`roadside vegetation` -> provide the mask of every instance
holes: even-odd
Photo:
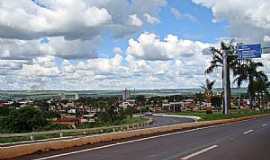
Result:
[[[55,130],[72,129],[72,128],[62,125],[52,123],[52,119],[60,116],[56,113],[52,112],[45,112],[39,109],[34,107],[28,106],[29,107],[18,108],[20,109],[10,108],[0,108],[0,133],[22,133],[33,132],[44,131]],[[77,125],[76,128],[90,128],[110,126],[129,124],[136,123],[141,123],[147,120],[147,119],[140,117],[133,117],[133,112],[131,108],[116,110],[115,106],[105,105],[104,110],[97,113],[96,122],[88,122]]]

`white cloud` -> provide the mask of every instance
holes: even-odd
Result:
[[[173,35],[169,35],[162,40],[155,34],[151,33],[142,33],[137,40],[131,39],[129,41],[129,46],[126,51],[128,55],[131,55],[139,59],[150,60],[154,61],[157,60],[164,60],[175,59],[183,57],[191,57],[195,55],[200,53],[203,49],[209,46],[209,44],[200,42],[192,41],[188,40],[178,39],[178,37]]]
[[[117,35],[124,35],[124,33],[134,32],[138,30],[134,30],[127,21],[127,19],[131,18],[131,24],[140,27],[144,24],[138,17],[142,17],[146,13],[153,15],[157,15],[160,8],[166,5],[166,0],[148,0],[147,2],[140,0],[133,1],[125,0],[105,0],[101,1],[85,0],[35,0],[34,2],[29,0],[2,0],[0,3],[0,37],[4,38],[25,39],[35,39],[47,36],[62,36],[68,39],[90,39],[99,35],[109,30],[110,31]]]
[[[133,26],[140,27],[144,24],[143,23],[141,19],[135,14],[129,16],[129,21],[128,19],[129,22],[128,23]]]
[[[261,0],[257,1],[253,0],[244,0],[246,1],[238,0],[228,0],[224,1],[206,0],[193,0],[194,3],[202,5],[211,9],[214,16],[214,22],[225,21],[229,22],[229,26],[232,36],[235,37],[240,38],[246,41],[250,41],[255,42],[263,40],[264,36],[270,34],[270,18],[269,14],[270,0]]]
[[[148,89],[159,88],[181,88],[198,87],[203,82],[204,76],[204,68],[208,65],[209,57],[201,54],[201,48],[210,45],[200,42],[179,39],[175,36],[169,34],[163,41],[153,33],[143,33],[137,40],[133,40],[146,55],[138,57],[128,52],[128,48],[125,52],[120,48],[114,48],[115,55],[109,58],[99,58],[83,60],[71,60],[59,58],[53,55],[33,58],[32,62],[20,60],[13,60],[14,64],[4,65],[0,66],[0,85],[4,83],[9,83],[1,88],[8,89],[74,89],[78,90],[95,89],[108,89],[137,88],[144,88]],[[150,48],[154,47],[157,50],[163,47],[163,53],[152,53],[151,50],[145,50],[146,45]],[[163,57],[158,59],[156,55]],[[131,45],[128,47],[135,47]]]
[[[99,43],[99,36],[91,40],[66,40],[62,37],[54,37],[52,38],[46,38],[46,42],[42,42],[42,39],[36,40],[24,40],[4,39],[0,39],[0,58],[8,60],[32,60],[33,58],[51,55],[51,56],[55,56],[67,59],[89,58],[93,58],[97,56],[96,53],[97,46]]]
[[[183,19],[187,19],[191,21],[196,22],[198,21],[197,18],[190,14],[184,13],[186,14],[182,14],[179,10],[175,8],[171,8],[171,12],[173,16],[174,15],[176,19],[182,20]]]
[[[145,13],[144,16],[145,18],[147,23],[151,24],[155,24],[160,23],[160,20],[158,18],[154,17],[147,13]]]

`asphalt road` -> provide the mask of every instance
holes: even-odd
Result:
[[[153,124],[152,124],[149,126],[147,127],[156,127],[168,125],[173,124],[186,123],[190,122],[194,122],[194,120],[190,118],[186,118],[172,117],[155,116],[154,116],[151,116],[149,117],[153,119]]]
[[[34,159],[45,160],[49,159],[54,160],[270,160],[270,117],[265,117],[251,120],[205,128],[179,132],[136,140],[131,140],[127,142],[122,142],[115,144],[110,144],[93,148],[88,147],[83,150],[75,150],[60,154],[53,154],[32,155],[23,159]],[[38,159],[42,157],[44,159]]]

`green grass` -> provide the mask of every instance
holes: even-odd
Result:
[[[214,120],[227,119],[238,118],[246,116],[250,116],[254,115],[270,113],[270,111],[262,111],[258,112],[247,110],[233,110],[235,111],[230,111],[232,112],[228,115],[224,115],[223,113],[219,112],[213,112],[212,114],[208,114],[204,111],[205,112],[188,112],[170,113],[171,114],[181,115],[185,115],[196,116],[201,117],[200,121],[209,121]]]
[[[0,138],[0,144],[3,143],[9,143],[16,142],[25,141],[29,141],[30,139],[30,137],[23,136],[20,136],[16,137],[12,137]]]

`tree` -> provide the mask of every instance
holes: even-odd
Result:
[[[254,81],[254,87],[256,91],[255,95],[256,93],[258,96],[260,107],[261,107],[262,102],[264,98],[264,96],[269,96],[269,92],[268,90],[270,86],[270,81],[269,83],[268,79],[260,80],[262,79]]]
[[[256,92],[259,90],[266,90],[265,87],[269,84],[265,83],[269,80],[263,71],[258,71],[258,68],[263,67],[263,64],[260,62],[255,62],[251,60],[247,59],[249,60],[245,60],[244,63],[238,65],[236,69],[235,74],[236,78],[235,78],[234,82],[237,83],[238,87],[240,87],[244,81],[248,81],[248,89],[247,91],[249,96],[250,102],[250,107],[252,108],[254,107],[255,99]]]
[[[212,73],[215,69],[221,68],[222,70],[222,78],[221,76],[222,80],[224,76],[224,72],[223,68],[224,64],[223,65],[224,57],[224,52],[226,52],[228,56],[227,62],[228,68],[227,72],[226,70],[228,76],[227,77],[227,86],[224,86],[224,82],[221,84],[223,85],[222,88],[227,87],[228,93],[228,98],[229,96],[228,103],[230,109],[230,97],[231,93],[230,80],[230,73],[232,69],[233,73],[237,64],[238,64],[236,50],[236,45],[235,47],[234,42],[233,40],[226,44],[225,42],[221,42],[220,47],[220,48],[211,47],[210,50],[210,51],[212,55],[212,59],[210,62],[210,66],[206,69],[205,73],[208,74]]]
[[[201,87],[204,91],[204,93],[209,95],[212,94],[213,90],[212,92],[213,88],[214,84],[215,84],[215,80],[213,81],[212,81],[208,79],[206,79],[206,81],[205,85],[202,85]]]
[[[212,81],[208,79],[206,79],[206,81],[205,85],[201,86],[202,89],[204,89],[204,94],[207,99],[207,102],[210,103],[211,103],[211,98],[213,94],[213,87],[215,83],[215,79],[214,81]]]
[[[199,103],[199,108],[201,111],[201,107],[203,100],[204,102],[205,96],[205,95],[201,93],[197,93],[194,95],[194,99],[196,104]]]
[[[48,123],[43,113],[39,110],[35,108],[31,107],[26,107],[15,110],[12,110],[8,116],[2,119],[2,121],[0,124],[2,129],[8,132],[14,133],[27,132],[31,132],[41,128],[47,125]]]

